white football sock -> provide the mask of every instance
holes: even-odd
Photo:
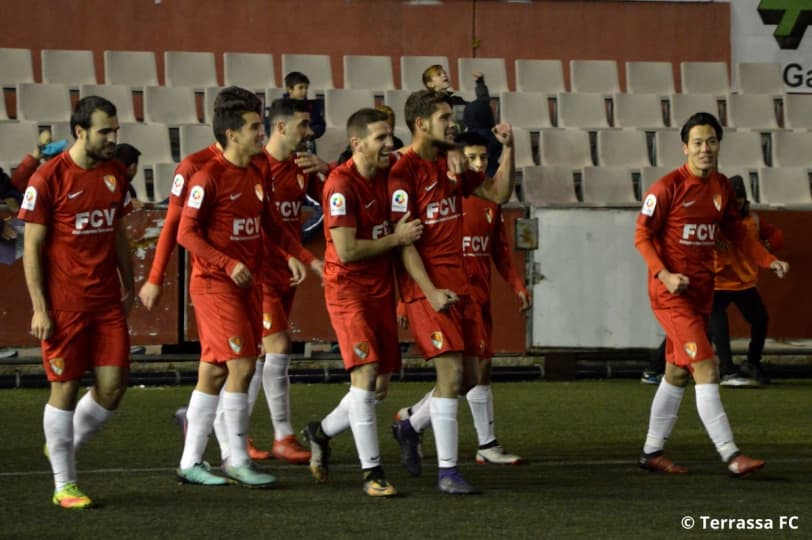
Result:
[[[331,438],[350,428],[349,407],[350,395],[348,391],[336,407],[322,419],[321,424],[322,433]]]
[[[88,391],[79,401],[76,407],[73,419],[73,441],[74,451],[78,450],[80,446],[98,433],[106,421],[113,415],[113,411],[106,409],[97,403],[92,396],[92,392]]]
[[[223,394],[221,399],[230,449],[228,464],[232,466],[237,467],[242,465],[249,461],[247,446],[247,435],[249,422],[248,405],[248,397],[247,393],[225,392]]]
[[[213,430],[220,449],[221,458],[221,462],[227,462],[229,455],[230,446],[223,408],[223,395],[225,392],[225,386],[224,384],[219,393],[216,414],[213,423]]]
[[[701,420],[721,457],[723,462],[727,462],[739,450],[734,441],[731,428],[720,398],[718,384],[697,384],[695,387],[697,410]]]
[[[491,443],[496,440],[494,429],[493,399],[490,385],[476,385],[466,395],[467,400],[471,411],[477,435],[478,443],[480,447]]]
[[[454,398],[447,398],[431,397],[430,402],[431,423],[434,434],[439,468],[456,467],[458,458],[458,425],[457,421],[458,399]]]
[[[44,410],[43,419],[43,427],[56,490],[60,489],[68,483],[76,481],[75,454],[73,444],[73,423],[74,411],[61,410],[46,403]]]
[[[409,421],[416,432],[419,433],[426,429],[431,423],[431,416],[430,403],[434,390],[432,387],[416,404],[411,407],[411,411]]]
[[[375,391],[369,391],[351,386],[349,392],[349,416],[352,432],[362,469],[365,470],[380,466],[380,456],[375,409]]]
[[[649,425],[648,431],[644,445],[643,452],[649,454],[663,450],[666,440],[669,436],[675,424],[685,389],[671,384],[663,378],[656,392],[651,405]]]
[[[202,461],[208,438],[211,431],[220,396],[207,394],[194,389],[190,399],[186,414],[187,422],[187,428],[185,442],[180,464],[180,469],[187,469]]]
[[[248,405],[249,417],[252,415],[256,401],[257,401],[258,395],[263,383],[263,375],[264,361],[257,361],[255,364],[255,371],[250,382],[248,390]]]
[[[290,418],[289,383],[288,369],[291,357],[287,354],[266,353],[266,364],[263,371],[263,385],[270,413],[274,431],[274,440],[280,440],[294,433]]]

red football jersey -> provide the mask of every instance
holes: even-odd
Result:
[[[54,310],[84,312],[105,310],[119,302],[121,297],[115,249],[116,228],[130,206],[125,167],[116,160],[101,161],[94,169],[83,169],[74,163],[67,150],[44,164],[33,174],[26,189],[19,214],[21,220],[46,226],[48,231],[42,256],[45,292],[49,308]]]
[[[468,171],[456,178],[448,169],[445,156],[441,156],[435,161],[426,161],[410,149],[401,156],[391,169],[389,179],[390,223],[396,223],[407,211],[411,212],[410,219],[419,218],[424,226],[422,236],[415,244],[434,287],[453,290],[457,295],[469,293],[468,278],[465,272],[461,248],[463,235],[462,212],[462,198],[471,194],[485,179],[484,174]],[[423,293],[402,266],[398,264],[398,281],[400,294],[405,302],[424,297]]]

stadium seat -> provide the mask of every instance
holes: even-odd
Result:
[[[169,136],[169,130],[167,126],[162,124],[121,124],[118,139],[120,143],[128,143],[138,148],[141,152],[140,160],[146,163],[169,162],[173,161]]]
[[[207,87],[218,86],[214,54],[210,52],[193,52],[167,51],[164,54],[165,70],[165,86],[172,86],[191,87],[197,92],[201,92]]]
[[[789,131],[781,130],[773,133],[773,167],[812,167],[812,132],[806,131]]]
[[[519,127],[534,130],[552,127],[549,115],[549,108],[546,94],[537,92],[503,92],[499,94],[500,104],[500,117],[502,122],[510,123],[514,128]]]
[[[208,87],[204,89],[203,108],[204,108],[203,115],[205,123],[210,124],[212,123],[213,117],[214,103],[217,96],[224,87],[218,86],[213,87]]]
[[[309,85],[311,97],[328,89],[334,89],[332,69],[329,55],[311,54],[282,54],[282,69],[283,77],[287,74],[293,71],[297,71],[306,75],[310,81]]]
[[[673,65],[669,62],[630,61],[626,63],[626,87],[628,93],[641,94],[654,94],[658,96],[669,96],[675,92],[673,73]]]
[[[83,84],[79,86],[79,94],[81,98],[92,95],[99,96],[109,100],[116,106],[117,112],[117,118],[120,123],[131,123],[136,122],[134,111],[132,92],[129,86],[121,85],[111,85]]]
[[[758,183],[757,173],[758,169],[754,169],[738,168],[734,166],[726,168],[720,164],[720,172],[729,178],[738,175],[743,178],[748,201],[757,204],[760,199],[754,197],[753,184],[752,186],[753,179],[751,176],[755,178],[756,183]]]
[[[316,142],[318,155],[324,160],[331,163],[336,161],[341,154],[346,148],[349,143],[345,127],[327,127],[324,134]]]
[[[623,128],[632,127],[647,130],[656,130],[665,128],[663,113],[663,107],[660,97],[656,94],[639,93],[635,94],[625,93],[614,94],[614,126]]]
[[[687,94],[708,94],[716,96],[725,96],[729,94],[730,90],[728,67],[725,62],[681,62],[680,66],[682,86],[682,93]]]
[[[655,148],[656,164],[661,167],[666,167],[672,169],[679,167],[684,164],[686,159],[683,150],[683,144],[681,140],[679,130],[675,129],[671,130],[664,130],[656,132],[655,137]]]
[[[640,130],[632,129],[625,129],[621,130],[601,130],[597,132],[597,147],[598,163],[602,168],[613,167],[644,168],[650,165],[645,132]]]
[[[375,103],[374,95],[371,90],[356,90],[330,89],[325,91],[325,119],[327,127],[339,127],[345,129],[347,120],[350,115],[361,108],[370,107],[374,107]]]
[[[535,207],[562,205],[578,205],[578,201],[575,192],[573,172],[569,167],[545,166],[529,166],[522,169],[522,192],[525,203]]]
[[[16,89],[17,84],[26,83],[34,83],[31,50],[22,48],[0,48],[0,85],[4,88],[11,88]]]
[[[719,106],[716,97],[711,94],[672,94],[670,101],[671,127],[680,128],[692,114],[700,112],[707,112],[712,114],[718,119],[720,118],[719,111]]]
[[[104,50],[105,84],[127,85],[133,90],[142,91],[145,86],[159,86],[156,63],[155,53],[151,51],[118,51]]]
[[[514,165],[517,170],[527,166],[535,166],[536,163],[533,157],[531,135],[528,131],[522,128],[513,127],[514,147]]]
[[[784,84],[781,64],[769,62],[741,62],[736,64],[736,83],[739,94],[766,94],[776,96],[784,93]]]
[[[448,57],[444,56],[401,56],[400,60],[401,66],[401,89],[410,91],[410,92],[423,89],[422,75],[425,70],[432,65],[438,64],[444,67],[450,78],[451,74],[449,67]]]
[[[779,128],[776,118],[775,104],[772,96],[764,94],[731,94],[727,99],[727,123],[728,127],[740,129],[769,130],[774,130]]]
[[[77,90],[80,84],[97,84],[93,52],[88,50],[59,50],[43,49],[41,53],[42,67],[42,82],[46,84],[64,84]]]
[[[180,155],[182,159],[189,155],[205,148],[215,142],[212,126],[208,124],[189,124],[180,126],[179,131],[179,139]]]
[[[282,88],[266,88],[265,93],[265,103],[266,107],[269,107],[273,101],[282,97],[286,93],[286,89]]]
[[[53,122],[66,122],[70,120],[71,110],[70,96],[68,87],[61,84],[37,84],[23,83],[18,85],[17,96],[17,120],[33,121],[46,123]]]
[[[516,88],[517,92],[539,92],[551,95],[556,95],[560,93],[567,92],[564,83],[562,63],[561,60],[544,60],[516,59],[515,64]]]
[[[407,128],[401,127],[395,127],[394,131],[394,135],[400,139],[404,143],[404,147],[410,145],[412,138],[411,132]]]
[[[568,167],[572,169],[580,169],[584,167],[594,165],[591,158],[589,137],[588,132],[578,129],[560,129],[552,128],[541,130],[540,141],[540,164],[547,166],[557,166]]]
[[[787,94],[784,98],[784,111],[785,127],[789,129],[803,129],[812,130],[812,94]]]
[[[572,60],[570,63],[570,84],[572,92],[587,93],[614,94],[620,92],[617,64],[615,60]]]
[[[154,195],[153,199],[156,203],[168,199],[171,193],[174,178],[174,174],[177,164],[173,162],[161,162],[153,164],[152,168],[153,172],[153,191]]]
[[[17,165],[26,155],[30,154],[37,143],[38,133],[38,128],[36,123],[30,122],[4,122],[0,124],[0,160],[10,165]]]
[[[195,95],[193,90],[187,87],[171,86],[156,87],[152,86],[144,89],[144,121],[148,123],[163,124],[174,126],[185,124],[194,124],[199,123],[197,112]]]
[[[258,92],[264,92],[266,88],[276,87],[273,55],[256,53],[223,53],[224,69],[224,86],[238,86]]]
[[[490,96],[496,96],[503,92],[509,91],[507,80],[507,76],[505,62],[504,58],[475,58],[461,57],[457,59],[458,65],[458,70],[459,86],[460,91],[466,91],[471,92],[475,90],[475,80],[473,73],[479,72],[483,74],[485,82],[489,90]]]
[[[384,95],[384,100],[385,104],[392,108],[395,114],[395,126],[398,127],[407,128],[404,109],[405,103],[407,99],[412,92],[408,90],[387,90]]]
[[[584,203],[599,205],[640,205],[635,197],[631,169],[627,167],[584,167],[582,173],[582,191]]]
[[[343,88],[348,89],[372,90],[379,94],[385,91],[395,89],[391,57],[387,56],[357,55],[343,55]]]
[[[764,204],[777,205],[805,205],[812,204],[812,197],[810,193],[810,170],[805,167],[772,167],[759,169],[760,202]]]
[[[50,127],[51,131],[53,140],[67,140],[71,146],[75,139],[71,130],[70,122],[51,122]]]
[[[606,105],[604,96],[599,93],[563,93],[558,95],[558,127],[574,127],[588,129],[598,129],[610,127],[607,117]]]
[[[641,169],[640,182],[641,190],[641,194],[645,194],[655,182],[676,168],[677,167],[666,167],[654,166],[652,167],[645,167]]]
[[[761,139],[761,134],[757,132],[741,130],[743,131],[726,131],[723,136],[721,143],[721,148],[718,159],[721,172],[733,169],[747,168],[748,169],[757,169],[765,166],[763,155]]]
[[[0,96],[4,99],[0,99],[0,122],[6,121],[10,120],[9,119],[6,108],[4,96],[3,97],[1,93]]]
[[[146,169],[151,169],[152,165],[144,163],[142,158],[140,158],[136,173],[136,175],[131,179],[130,184],[136,192],[136,199],[146,202],[154,202],[153,198],[150,198],[148,192],[146,184]]]

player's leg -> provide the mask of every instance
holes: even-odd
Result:
[[[750,373],[759,384],[769,384],[769,379],[761,365],[762,354],[766,339],[769,319],[767,311],[757,289],[754,287],[743,291],[738,291],[734,299],[735,303],[742,315],[751,327],[751,336],[747,356],[747,366]]]
[[[474,423],[478,441],[478,448],[475,459],[478,464],[490,463],[494,464],[511,465],[520,463],[521,459],[518,455],[507,453],[498,441],[495,434],[495,417],[491,384],[492,361],[490,357],[479,360],[477,384],[467,392],[466,397]]]
[[[752,381],[743,376],[733,362],[730,340],[729,322],[727,312],[728,306],[735,297],[735,291],[714,291],[712,310],[709,321],[709,332],[719,360],[719,371],[722,386],[737,387],[754,385]]]

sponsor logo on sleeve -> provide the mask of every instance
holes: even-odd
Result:
[[[408,208],[408,195],[404,189],[398,189],[393,192],[392,196],[391,211],[394,212],[406,212]]]
[[[23,199],[21,206],[23,210],[33,211],[34,210],[37,197],[37,191],[33,186],[29,186],[26,190],[24,194]]]
[[[172,186],[171,190],[171,194],[177,197],[181,197],[183,190],[185,182],[183,175],[177,173],[174,177]]]
[[[198,185],[193,187],[190,191],[188,199],[187,206],[191,208],[200,209],[204,198],[205,192],[204,188]]]
[[[645,199],[641,211],[642,214],[651,217],[654,213],[657,201],[655,194],[648,194]]]
[[[115,176],[111,175],[105,175],[103,178],[104,183],[108,189],[109,191],[114,192],[115,190],[117,185],[117,181]]]
[[[344,195],[340,193],[334,193],[330,198],[330,216],[342,216],[346,215],[346,201]]]
[[[366,342],[360,342],[353,345],[353,350],[356,355],[359,359],[364,360],[368,357],[369,353],[369,344]]]

